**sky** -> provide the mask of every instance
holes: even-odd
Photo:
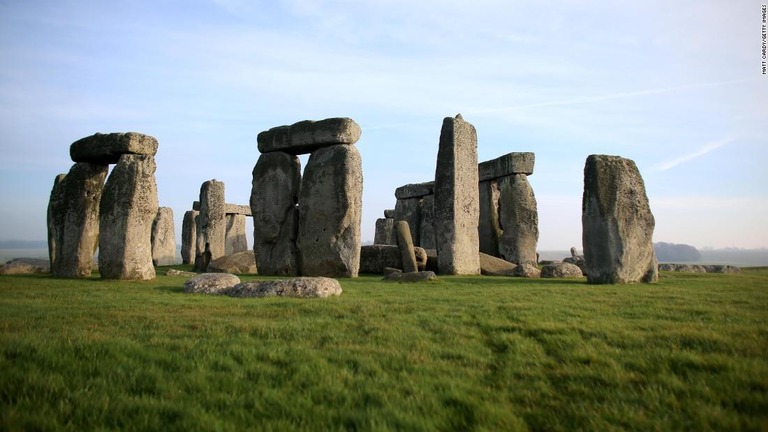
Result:
[[[227,203],[248,204],[252,169],[259,156],[256,139],[258,132],[307,119],[352,117],[364,131],[357,146],[362,155],[364,176],[362,241],[373,241],[375,220],[395,204],[394,189],[402,185],[433,180],[442,118],[459,114],[477,128],[480,162],[511,152],[536,152],[536,169],[529,179],[539,204],[539,250],[562,250],[581,245],[581,204],[584,162],[589,154],[614,154],[635,160],[643,177],[656,225],[654,240],[705,247],[768,247],[768,76],[761,73],[761,1],[747,0],[528,1],[516,0],[266,0],[120,0],[0,0],[0,203],[0,240],[45,240],[47,203],[55,176],[70,169],[69,144],[94,133],[137,131],[159,139],[156,173],[160,205],[173,208],[178,239],[183,215],[198,198],[201,183],[214,178],[225,182]]]

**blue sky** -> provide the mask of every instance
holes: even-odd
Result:
[[[201,182],[214,178],[225,182],[228,202],[245,204],[249,201],[252,168],[259,156],[255,138],[260,131],[301,120],[345,116],[355,119],[364,131],[358,145],[364,164],[363,240],[373,240],[374,220],[395,203],[394,189],[402,184],[432,180],[442,118],[460,113],[477,127],[481,162],[515,150],[536,152],[536,168],[529,180],[538,198],[541,250],[581,246],[581,202],[584,162],[590,153],[614,154],[634,159],[643,174],[656,224],[654,240],[713,247],[768,247],[768,77],[760,73],[760,2],[751,0],[644,1],[384,0],[358,1],[287,0],[25,1],[0,0],[0,203],[0,239],[44,240],[46,209],[54,176],[70,170],[69,144],[96,132],[136,131],[155,136],[160,141],[157,175],[160,204],[174,209],[179,237],[182,215],[197,198]]]

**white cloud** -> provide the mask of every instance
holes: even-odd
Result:
[[[735,141],[737,139],[733,137],[727,137],[718,141],[705,144],[697,150],[679,157],[662,162],[656,165],[652,169],[655,171],[665,171],[705,155]]]

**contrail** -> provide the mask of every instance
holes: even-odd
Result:
[[[706,144],[694,152],[681,156],[677,158],[659,163],[652,168],[655,171],[665,171],[675,167],[681,164],[697,158],[709,153],[736,140],[734,137],[728,137],[718,141]]]

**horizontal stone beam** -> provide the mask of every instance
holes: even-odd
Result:
[[[429,182],[420,183],[412,184],[408,184],[400,187],[395,190],[395,197],[398,199],[403,199],[423,197],[423,196],[430,195],[434,193],[434,180]]]
[[[353,120],[349,118],[330,118],[325,120],[315,121],[305,120],[289,126],[278,126],[262,132],[257,135],[258,149],[261,153],[266,153],[280,151],[295,155],[310,153],[320,148],[340,144],[352,145],[358,141],[362,132],[360,126]]]
[[[235,214],[248,216],[252,216],[251,210],[249,205],[242,205],[226,203],[225,206],[225,214]],[[200,211],[200,201],[193,201],[192,210],[196,211]]]
[[[395,210],[393,209],[385,209],[384,212],[384,217],[387,218],[394,218],[395,216]]]
[[[158,142],[154,137],[134,132],[126,133],[111,133],[107,134],[97,133],[74,142],[70,147],[70,153],[71,159],[75,162],[84,162],[100,164],[116,164],[122,154],[127,154],[148,155],[153,156],[157,153],[158,147]]]
[[[483,162],[478,165],[479,173],[479,181],[486,181],[511,175],[520,174],[532,175],[534,169],[535,155],[533,152],[512,152],[492,160]]]

